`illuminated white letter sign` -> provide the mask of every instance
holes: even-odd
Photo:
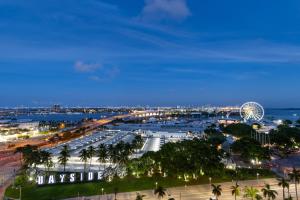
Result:
[[[37,179],[37,184],[40,185],[44,184],[44,176],[38,176]]]
[[[60,177],[60,183],[64,183],[64,180],[66,175],[65,174],[61,174]]]
[[[75,172],[66,174],[67,173],[62,173],[47,175],[38,175],[36,181],[37,185],[42,185],[46,184],[51,185],[58,183],[72,183],[88,181],[92,181],[97,180],[99,181],[103,179],[103,171],[100,171],[96,172],[90,172],[86,173],[82,172],[76,173]]]
[[[55,179],[54,175],[50,175],[49,177],[48,184],[54,184],[55,183]]]
[[[94,177],[94,176],[93,172],[89,172],[88,175],[88,181],[92,181]]]
[[[75,182],[75,173],[71,173],[70,176],[70,181],[71,183]]]

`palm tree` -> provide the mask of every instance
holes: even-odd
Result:
[[[32,165],[34,162],[33,152],[36,151],[37,151],[37,146],[27,145],[23,147],[19,147],[17,148],[16,149],[15,153],[21,153],[21,165],[26,168]]]
[[[154,190],[154,194],[158,196],[158,200],[159,199],[163,198],[166,194],[166,189],[161,186],[159,186]]]
[[[244,192],[244,197],[249,198],[252,200],[259,199],[261,199],[261,196],[257,193],[259,193],[259,190],[251,186],[252,187],[245,187]]]
[[[133,149],[136,150],[137,149],[142,148],[143,144],[143,139],[141,135],[136,135],[134,139],[131,143]]]
[[[289,174],[289,175],[292,181],[293,179],[295,186],[296,199],[298,200],[297,186],[297,182],[298,184],[300,179],[300,173],[298,169],[297,171],[295,167],[293,167],[292,173]]]
[[[89,154],[87,150],[86,149],[82,149],[79,153],[80,153],[80,160],[84,162],[84,173],[86,170],[86,165],[89,158]]]
[[[90,159],[90,163],[89,168],[91,167],[92,158],[95,154],[95,148],[91,145],[90,147],[89,145],[87,152],[88,150],[88,154]]]
[[[99,164],[99,168],[101,165],[101,163],[104,163],[104,172],[105,170],[105,166],[106,160],[108,157],[108,150],[107,150],[105,145],[104,144],[100,144],[98,147],[97,152],[96,151],[97,155]]]
[[[139,193],[137,193],[136,200],[143,200],[143,196],[144,197],[147,195],[143,195]]]
[[[50,153],[46,151],[40,151],[41,162],[41,164],[42,162],[45,167],[45,170],[48,174],[49,173],[50,169],[53,165],[53,162],[51,157],[51,153]]]
[[[42,164],[42,160],[40,151],[38,150],[33,150],[29,156],[29,159],[31,163],[32,166],[33,164],[33,168],[35,172],[35,176],[37,176],[38,172],[38,170],[37,165],[38,165]]]
[[[111,163],[116,163],[118,158],[117,151],[115,147],[111,144],[108,146],[108,150],[109,158]]]
[[[231,186],[232,194],[233,196],[234,194],[235,200],[236,200],[236,197],[240,195],[240,188],[238,184],[237,185],[237,182],[235,186]]]
[[[215,196],[217,200],[218,200],[218,197],[221,196],[222,190],[221,185],[216,185],[212,184],[211,187],[212,185],[212,192]]]
[[[281,186],[282,188],[283,195],[283,199],[285,199],[285,188],[289,188],[289,184],[287,180],[283,178],[278,179],[279,183],[278,181],[278,186]]]
[[[68,161],[70,157],[70,154],[69,149],[67,145],[64,145],[63,148],[60,153],[58,159],[58,161],[62,166],[63,164],[64,170],[65,173],[65,168]]]
[[[273,190],[271,189],[269,184],[265,184],[265,186],[266,187],[262,188],[261,192],[262,191],[264,197],[267,198],[269,199],[267,200],[272,200],[270,199],[274,200],[275,199],[277,194],[278,194],[276,190]]]

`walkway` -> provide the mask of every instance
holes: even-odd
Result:
[[[174,198],[177,200],[208,200],[212,196],[210,190],[210,186],[206,184],[207,185],[201,185],[182,187],[168,188],[167,191],[168,195],[162,199]],[[256,187],[260,190],[263,186],[265,182],[271,185],[271,188],[277,190],[278,194],[276,199],[281,200],[282,198],[282,188],[277,185],[277,179],[263,179],[259,181],[259,185],[257,180],[245,181],[238,182],[242,189],[246,186],[252,186]],[[232,200],[235,198],[231,194],[231,189],[229,188],[233,185],[232,182],[221,183],[222,187],[222,196],[218,200]],[[66,199],[67,200],[114,200],[114,194],[109,194],[109,195],[86,197],[81,197]],[[127,193],[120,193],[116,196],[118,200],[135,200],[136,196],[136,192],[129,192]],[[139,191],[140,194],[147,195],[142,199],[147,200],[155,200],[159,199],[153,195],[153,190],[147,190],[143,191]],[[293,197],[295,196],[294,184],[290,184],[290,191]],[[243,196],[243,191],[242,195],[236,199],[240,200],[244,199]]]

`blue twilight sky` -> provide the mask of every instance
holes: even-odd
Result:
[[[247,101],[257,101],[267,107],[300,107],[300,1],[296,0],[283,1],[277,0],[117,0],[0,0],[0,106],[45,106],[57,103],[64,105],[113,105],[156,105],[160,106],[173,105],[237,105]]]

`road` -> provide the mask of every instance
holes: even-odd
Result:
[[[167,188],[167,196],[162,199],[174,198],[177,200],[209,200],[210,197],[212,197],[210,187],[207,183],[206,185],[201,185],[182,187]],[[242,189],[246,186],[252,186],[257,187],[260,191],[263,186],[266,183],[270,184],[272,189],[274,189],[279,193],[276,199],[281,200],[283,199],[282,194],[282,188],[278,186],[276,179],[263,179],[258,182],[256,180],[244,181],[238,182]],[[224,183],[221,183],[222,189],[222,194],[219,198],[219,200],[233,200],[234,198],[231,193],[230,187],[233,185],[232,182],[228,182]],[[98,196],[74,198],[66,199],[67,200],[114,200],[114,194],[107,194],[109,195]],[[118,200],[135,200],[137,192],[130,192],[126,193],[120,193],[116,196]],[[138,191],[140,194],[147,195],[142,199],[147,200],[157,200],[158,198],[153,194],[153,190],[147,190],[143,191]],[[290,191],[293,197],[296,196],[293,183],[290,187]],[[238,200],[247,199],[243,197],[243,193],[242,191],[241,196],[237,197]]]

